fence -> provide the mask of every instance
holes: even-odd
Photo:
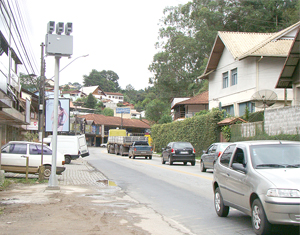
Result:
[[[278,109],[273,109],[265,110],[264,117],[264,122],[254,122],[250,123],[236,124],[231,126],[231,137],[230,141],[250,140],[259,139],[271,139],[280,137],[281,139],[300,140],[300,106],[291,106]]]

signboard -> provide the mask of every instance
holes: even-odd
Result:
[[[130,114],[130,108],[125,108],[119,107],[117,108],[116,109],[116,113],[118,114],[122,113],[126,114]]]
[[[54,115],[53,117],[54,111],[54,107],[59,109],[58,110],[58,127],[57,131],[60,132],[69,132],[70,126],[70,117],[69,119],[70,113],[70,99],[60,98],[58,104],[54,106],[54,99],[50,99],[46,100],[45,122],[45,131],[48,132],[52,132],[53,130],[53,125]]]

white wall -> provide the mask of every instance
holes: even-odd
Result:
[[[225,47],[216,71],[209,76],[209,109],[219,107],[219,102],[221,102],[222,107],[232,105],[234,105],[234,112],[237,116],[239,112],[237,104],[250,101],[252,96],[256,91],[264,89],[273,90],[277,95],[279,100],[284,101],[284,89],[275,89],[275,87],[282,69],[286,58],[277,58],[263,57],[258,63],[257,61],[261,58],[253,57],[249,57],[239,61],[235,61],[230,53]],[[231,86],[231,70],[235,69],[236,67],[238,76],[236,85]],[[223,73],[228,72],[229,80],[229,85],[227,88],[223,88]],[[292,91],[288,89],[288,100],[292,100]],[[277,108],[282,106],[284,102],[279,102],[273,108]],[[260,109],[256,108],[257,112]]]

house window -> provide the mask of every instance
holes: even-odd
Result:
[[[234,116],[234,106],[232,105],[228,105],[230,106],[225,106],[221,108],[224,109],[230,116]]]
[[[231,71],[231,84],[232,86],[237,84],[237,68],[236,68],[232,70]]]
[[[251,113],[255,112],[255,108],[254,103],[250,102],[243,102],[245,103],[240,103],[239,106],[239,116],[242,116],[246,113],[245,112],[247,106],[250,113]]]
[[[224,72],[226,73],[223,73],[223,88],[227,88],[228,86],[228,72]]]

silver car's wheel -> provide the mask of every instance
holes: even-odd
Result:
[[[202,172],[206,172],[206,169],[202,160],[200,162],[200,171]]]
[[[226,217],[228,215],[229,211],[229,207],[224,205],[223,203],[223,199],[219,188],[217,188],[215,189],[214,198],[214,203],[216,212],[218,216],[222,217]]]
[[[255,199],[253,202],[252,207],[252,212],[251,214],[252,226],[255,233],[260,235],[263,234],[269,234],[271,229],[271,225],[268,221],[265,214],[263,207],[259,199]]]

